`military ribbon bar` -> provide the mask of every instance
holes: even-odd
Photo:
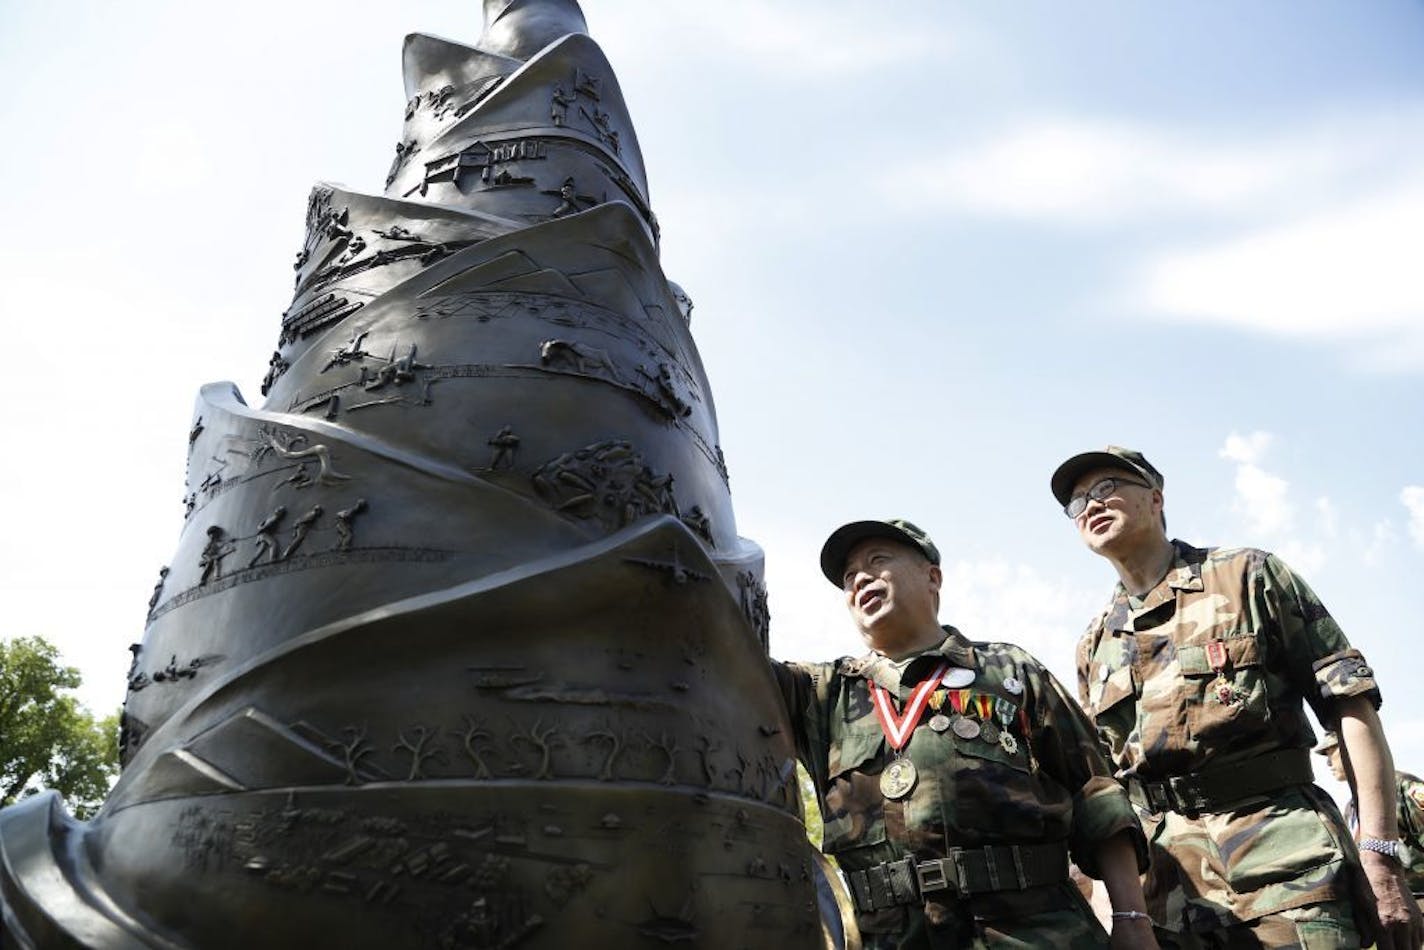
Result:
[[[868,683],[877,716],[891,749],[897,751],[907,744],[928,702],[929,697],[940,684],[940,679],[948,669],[949,663],[944,663],[928,678],[915,687],[908,698],[903,714],[897,715],[889,692],[873,682]]]

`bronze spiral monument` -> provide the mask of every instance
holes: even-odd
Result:
[[[129,670],[119,782],[93,822],[75,822],[52,793],[0,812],[0,899],[5,947],[628,947],[679,944],[724,948],[821,946],[814,857],[799,823],[791,741],[765,659],[767,616],[759,548],[736,535],[712,398],[689,328],[690,300],[663,276],[639,145],[615,77],[573,0],[485,0],[485,32],[475,48],[415,33],[404,44],[407,114],[383,197],[318,185],[310,197],[294,288],[256,410],[227,382],[202,388],[189,437],[185,521],[177,551],[153,590],[145,635]]]

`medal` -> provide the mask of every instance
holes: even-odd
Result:
[[[940,680],[948,668],[948,663],[941,663],[929,677],[914,688],[907,699],[903,713],[897,714],[888,691],[873,682],[866,681],[876,714],[890,748],[897,754],[881,774],[880,788],[885,798],[893,800],[907,796],[916,783],[917,775],[913,762],[899,753],[908,743],[930,699],[930,695],[940,686]]]
[[[1006,698],[998,698],[995,702],[994,714],[1000,725],[996,738],[1000,746],[1011,755],[1017,751],[1017,742],[1011,733],[1011,724],[1018,709],[1016,704]]]
[[[1008,700],[1001,698],[997,700],[995,708],[995,715],[1002,727],[1004,731],[1008,731],[1015,715],[1017,708],[1016,704]]]
[[[1234,704],[1240,698],[1234,686],[1224,675],[1228,657],[1224,640],[1211,640],[1206,645],[1206,656],[1211,669],[1217,673],[1217,677],[1208,688],[1211,695],[1224,705]]]
[[[992,721],[986,721],[981,724],[979,738],[990,744],[997,744],[1001,735],[999,728]]]
[[[959,688],[968,686],[974,682],[976,675],[975,670],[961,667],[953,667],[943,676],[942,681],[945,686],[952,688]]]
[[[879,782],[881,793],[887,799],[897,800],[907,795],[913,788],[917,780],[917,773],[914,765],[908,758],[896,757],[882,773]]]
[[[1010,676],[1005,678],[1002,685],[1006,691],[1012,695],[1016,696],[1022,693],[1024,688],[1023,683],[1014,676]]]
[[[955,716],[951,722],[951,729],[960,739],[971,740],[978,737],[980,733],[980,725],[972,719],[962,716]]]
[[[954,714],[950,719],[950,728],[956,735],[963,739],[972,739],[978,736],[979,730],[977,724],[963,715],[966,707],[969,703],[970,691],[966,689],[956,689],[949,692],[949,697]]]
[[[928,724],[931,729],[938,733],[942,733],[950,728],[951,722],[949,718],[941,713],[938,713],[930,719]]]

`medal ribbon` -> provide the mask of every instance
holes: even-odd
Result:
[[[940,685],[939,680],[949,668],[949,663],[943,663],[931,676],[915,687],[908,699],[903,715],[896,715],[889,692],[873,682],[867,681],[877,716],[891,749],[897,751],[907,744],[928,702],[929,696]]]
[[[1228,657],[1224,641],[1218,640],[1213,640],[1206,643],[1205,654],[1211,669],[1219,675],[1223,673]]]
[[[999,697],[996,702],[996,716],[1006,730],[1009,726],[1017,710],[1016,704],[1008,700]]]

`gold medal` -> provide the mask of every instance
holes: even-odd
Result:
[[[879,783],[882,794],[887,799],[898,800],[909,794],[916,784],[917,772],[912,762],[906,758],[896,758],[890,762],[881,775]]]

